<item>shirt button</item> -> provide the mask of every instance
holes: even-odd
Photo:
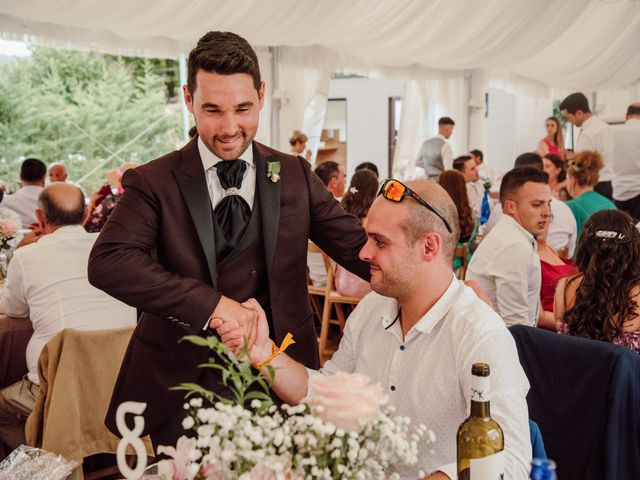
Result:
[[[250,276],[254,278],[257,277],[257,271],[253,270],[250,272]]]
[[[391,391],[395,391],[396,387],[393,385],[390,386]]]
[[[401,345],[400,348],[401,351],[404,351],[405,350],[405,346],[403,345]]]

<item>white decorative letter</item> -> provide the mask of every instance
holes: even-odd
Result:
[[[140,437],[144,428],[144,419],[141,415],[146,408],[147,403],[128,401],[120,404],[116,413],[116,425],[122,437],[118,445],[117,452],[117,464],[120,471],[125,478],[131,480],[136,480],[140,479],[147,465],[147,458],[146,449],[144,444]],[[129,445],[133,447],[136,453],[136,466],[133,471],[126,462],[126,452]],[[126,424],[125,418],[128,413],[135,414],[133,430],[129,430]]]

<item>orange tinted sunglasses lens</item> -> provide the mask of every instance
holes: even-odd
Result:
[[[396,202],[400,202],[405,191],[405,186],[395,181],[392,180],[388,182],[385,191],[385,198]]]

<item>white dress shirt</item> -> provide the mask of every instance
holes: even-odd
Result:
[[[577,152],[588,150],[595,150],[602,156],[605,166],[600,172],[599,181],[612,181],[613,176],[612,165],[614,154],[614,142],[611,128],[607,123],[593,115],[583,122],[577,141]]]
[[[213,209],[224,197],[224,190],[220,183],[215,166],[218,162],[223,161],[209,150],[200,137],[198,137],[197,145],[200,155],[207,180],[207,185],[211,202]],[[251,145],[240,155],[239,159],[249,163],[244,174],[242,184],[239,193],[246,201],[252,210],[255,195],[256,175],[256,169],[253,157],[253,149]]]
[[[552,217],[547,236],[547,243],[555,249],[559,251],[568,246],[568,257],[572,257],[575,250],[577,239],[577,226],[575,217],[566,203],[553,197],[551,200],[550,207]],[[500,202],[499,202],[491,208],[491,213],[489,219],[484,225],[480,227],[483,238],[488,234],[504,215],[502,209]]]
[[[453,167],[453,161],[454,157],[451,145],[445,137],[441,134],[437,134],[436,136],[444,141],[441,151],[442,160],[443,162],[444,170],[451,170]]]
[[[88,282],[87,273],[89,253],[99,233],[87,233],[81,225],[59,227],[55,232],[43,236],[39,241],[16,250],[9,265],[5,292],[0,303],[0,310],[10,316],[20,318],[29,317],[35,330],[27,346],[26,355],[29,381],[39,384],[37,369],[38,359],[44,345],[63,329],[95,330],[116,328],[135,325],[136,319],[136,310],[126,305],[94,287]]]
[[[35,211],[37,207],[39,195],[43,188],[43,187],[32,185],[28,185],[22,187],[14,194],[4,196],[1,206],[9,209],[17,213],[20,217],[23,228],[27,228],[33,223],[37,222]]]
[[[640,119],[635,118],[631,118],[622,126],[616,127],[612,129],[615,147],[615,155],[612,163],[613,177],[612,183],[614,200],[625,201],[640,195]]]
[[[476,281],[489,298],[500,315],[508,326],[519,324],[536,326],[541,284],[541,267],[534,237],[509,215],[503,214],[499,222],[482,241],[472,256],[467,272],[466,279]]]
[[[409,417],[413,425],[424,424],[436,434],[435,444],[420,444],[417,465],[401,471],[402,478],[416,479],[420,470],[428,474],[439,469],[456,480],[456,434],[459,426],[470,413],[471,366],[477,362],[487,362],[491,369],[491,415],[503,429],[505,441],[506,466],[505,477],[514,480],[526,480],[532,453],[528,423],[528,411],[525,398],[529,388],[529,383],[520,365],[514,340],[497,314],[476,296],[474,292],[452,275],[452,281],[445,293],[403,338],[398,316],[397,300],[372,292],[364,298],[349,317],[339,348],[331,360],[326,362],[321,372],[330,375],[340,371],[361,373],[382,385],[396,411],[396,415]]]

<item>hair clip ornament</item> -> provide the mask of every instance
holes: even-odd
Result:
[[[594,233],[597,238],[606,239],[611,239],[620,241],[624,241],[626,239],[626,235],[622,233],[616,231],[602,230],[598,230]]]
[[[354,195],[358,193],[358,189],[355,187],[350,187],[349,190],[350,193],[354,194]]]

